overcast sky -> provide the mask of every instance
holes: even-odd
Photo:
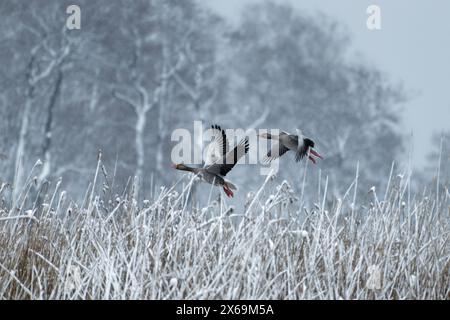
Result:
[[[276,0],[280,3],[289,2],[298,9],[324,13],[340,22],[349,30],[353,43],[352,51],[365,57],[364,60],[384,71],[395,81],[402,81],[411,98],[405,106],[402,132],[412,134],[413,160],[415,165],[420,167],[426,164],[426,155],[430,150],[430,140],[434,132],[440,133],[444,130],[450,130],[450,0],[394,0],[372,0]],[[239,20],[240,11],[245,4],[255,2],[255,0],[205,0],[211,7],[234,22]],[[377,4],[381,9],[382,30],[369,31],[366,26],[366,8],[372,4]]]

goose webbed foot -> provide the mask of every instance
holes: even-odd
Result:
[[[234,194],[231,189],[230,189],[226,186],[224,184],[223,189],[224,191],[228,197],[233,197],[234,195]]]
[[[311,156],[314,155],[314,156],[323,160],[323,157],[316,151],[312,148],[310,148],[309,151],[308,157],[314,165],[315,163],[316,165],[316,159]]]

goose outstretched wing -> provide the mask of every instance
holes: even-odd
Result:
[[[243,156],[248,152],[249,148],[249,141],[248,136],[239,142],[234,148],[234,149],[225,154],[221,159],[219,159],[213,164],[207,167],[206,166],[207,171],[224,176],[232,169],[242,156]]]
[[[225,132],[220,126],[216,125],[212,125],[210,130],[212,130],[212,135],[215,139],[205,148],[204,155],[204,167],[207,167],[215,163],[222,158],[227,154],[229,149],[229,145],[227,137]]]
[[[289,150],[286,146],[278,142],[274,143],[273,143],[271,148],[268,152],[266,156],[263,158],[263,162],[268,163],[280,157],[284,154]]]

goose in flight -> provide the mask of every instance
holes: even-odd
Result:
[[[270,140],[276,140],[277,142],[273,143],[271,148],[265,157],[264,156],[263,162],[270,162],[275,159],[280,157],[288,151],[291,150],[295,152],[295,159],[297,163],[299,161],[306,156],[310,159],[312,163],[316,164],[316,159],[312,155],[317,157],[323,160],[323,158],[318,152],[313,149],[315,144],[313,140],[302,135],[301,131],[297,129],[297,135],[286,133],[288,132],[281,131],[279,135],[276,135],[268,133],[263,133],[258,135],[259,137]]]
[[[190,167],[183,164],[174,164],[172,168],[179,170],[188,171],[197,175],[204,182],[217,186],[222,186],[224,191],[228,197],[233,197],[234,194],[232,190],[237,190],[236,186],[232,183],[224,178],[232,169],[242,156],[243,156],[249,151],[249,142],[248,137],[243,139],[229,152],[229,144],[224,130],[218,125],[211,126],[211,127],[214,140],[207,146],[205,154],[204,166],[200,168]]]

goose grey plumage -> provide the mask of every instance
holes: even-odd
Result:
[[[243,156],[249,151],[249,142],[248,137],[243,139],[229,152],[229,144],[224,130],[218,125],[211,126],[214,139],[208,146],[206,149],[204,166],[200,168],[186,166],[185,164],[179,164],[173,165],[173,168],[194,173],[204,182],[217,186],[222,186],[224,191],[228,197],[233,197],[234,194],[232,190],[237,190],[236,186],[232,183],[224,178],[229,173],[239,160]]]
[[[295,157],[296,163],[302,159],[307,155],[312,163],[316,164],[316,159],[311,156],[313,155],[321,159],[324,159],[318,152],[313,149],[315,145],[313,140],[302,135],[301,131],[297,129],[297,135],[292,134],[282,131],[278,135],[267,133],[263,133],[258,135],[259,137],[270,140],[274,140],[278,141],[274,143],[263,160],[265,162],[270,162],[275,159],[280,157],[288,151],[291,150],[295,152]]]

